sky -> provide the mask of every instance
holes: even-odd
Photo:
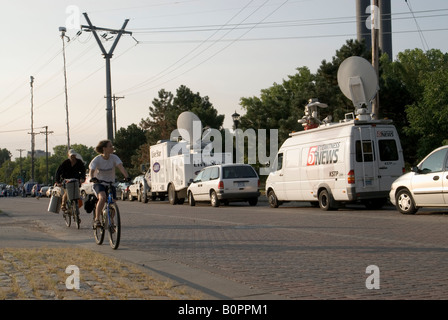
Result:
[[[356,39],[356,0],[129,0],[125,1],[107,0],[34,0],[12,1],[1,0],[0,23],[2,27],[0,59],[0,149],[6,148],[18,159],[21,150],[31,151],[31,120],[34,128],[36,150],[45,150],[48,137],[48,149],[52,154],[54,146],[67,144],[69,135],[70,144],[82,144],[94,147],[101,140],[107,138],[106,103],[106,64],[99,46],[91,32],[80,32],[80,25],[88,25],[82,13],[86,13],[94,26],[113,30],[120,29],[128,18],[126,30],[133,34],[123,34],[116,46],[111,61],[112,94],[121,98],[116,101],[116,120],[118,129],[127,127],[149,117],[149,108],[161,89],[174,93],[183,84],[203,97],[207,96],[219,114],[225,114],[224,128],[232,128],[231,116],[235,111],[244,116],[240,103],[240,98],[259,96],[261,91],[294,75],[297,68],[305,66],[315,73],[323,60],[331,60],[337,50],[349,39]],[[420,48],[424,50],[435,48],[447,53],[448,49],[448,0],[392,0],[392,31],[393,59],[402,50]],[[110,50],[116,35],[99,31],[105,51]],[[67,100],[65,93],[63,42],[59,27],[66,27],[65,48],[67,91]],[[52,134],[44,135],[46,128]],[[67,105],[69,129],[67,130]],[[34,79],[31,88],[31,75]]]

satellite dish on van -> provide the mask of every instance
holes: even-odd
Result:
[[[339,67],[337,76],[338,84],[343,94],[352,101],[357,110],[357,114],[361,114],[365,113],[359,110],[363,105],[366,105],[370,116],[371,111],[371,101],[375,96],[379,88],[378,83],[378,79],[374,68],[367,60],[358,56],[353,56],[344,60]]]
[[[188,111],[186,111],[181,113],[178,117],[177,122],[177,126],[180,136],[189,142],[191,147],[196,144],[201,140],[202,130],[202,125],[201,121],[197,115]],[[196,132],[196,135],[193,133]]]

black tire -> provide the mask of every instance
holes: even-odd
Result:
[[[104,224],[105,221],[104,216],[101,212],[100,220],[102,224],[99,226],[94,228],[94,233],[96,244],[100,245],[103,243],[104,239],[104,231],[105,233]],[[92,215],[95,217],[95,214]]]
[[[415,214],[418,210],[418,209],[415,205],[415,203],[410,192],[406,189],[402,189],[397,193],[396,198],[396,207],[400,213],[405,214]]]
[[[190,206],[194,206],[196,205],[196,201],[195,200],[192,192],[189,192],[188,197],[189,204]]]
[[[269,190],[268,195],[268,201],[271,208],[278,208],[279,204],[279,202],[276,196],[274,191],[273,190]]]
[[[148,203],[149,198],[148,197],[147,192],[144,188],[143,190],[143,195],[142,193],[141,198],[143,203]]]
[[[79,217],[80,215],[78,203],[78,200],[72,200],[72,204],[71,202],[72,208],[72,213],[73,219],[76,225],[77,229],[80,229],[80,225],[81,221]]]
[[[109,242],[111,247],[115,250],[119,247],[121,236],[121,224],[120,215],[118,207],[115,203],[111,204],[110,204],[109,208],[111,217],[113,217],[115,227],[108,225],[109,237]]]
[[[70,211],[67,211],[67,213],[63,213],[63,215],[65,222],[66,226],[69,227],[71,226],[71,216]]]
[[[177,193],[173,184],[170,184],[169,187],[168,192],[168,196],[169,202],[171,205],[175,205],[179,202],[178,201]]]
[[[217,195],[215,191],[213,190],[210,194],[210,202],[213,207],[219,207],[220,203],[220,200],[219,200]]]
[[[258,198],[256,197],[254,198],[248,200],[250,201],[248,201],[250,206],[256,206],[258,202]]]
[[[335,209],[335,205],[334,200],[331,194],[325,189],[323,189],[319,194],[319,206],[322,210],[326,211],[333,210]]]

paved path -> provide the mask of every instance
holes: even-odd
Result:
[[[62,299],[66,300],[91,299],[133,299],[166,300],[283,300],[287,298],[256,289],[194,268],[172,262],[162,257],[121,245],[119,250],[113,250],[108,246],[107,235],[103,245],[99,246],[94,243],[93,232],[86,227],[90,222],[83,211],[82,230],[76,230],[74,226],[67,230],[61,217],[59,225],[49,225],[46,221],[51,214],[45,211],[49,199],[15,198],[3,198],[0,203],[0,277],[0,299]],[[81,280],[79,289],[67,289],[66,280],[73,273],[66,273],[66,268],[70,265],[76,265],[79,269]],[[95,264],[97,260],[103,263],[99,266]]]

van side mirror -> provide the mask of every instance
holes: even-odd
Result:
[[[411,172],[418,173],[419,173],[419,171],[418,167],[415,166],[411,168]]]

